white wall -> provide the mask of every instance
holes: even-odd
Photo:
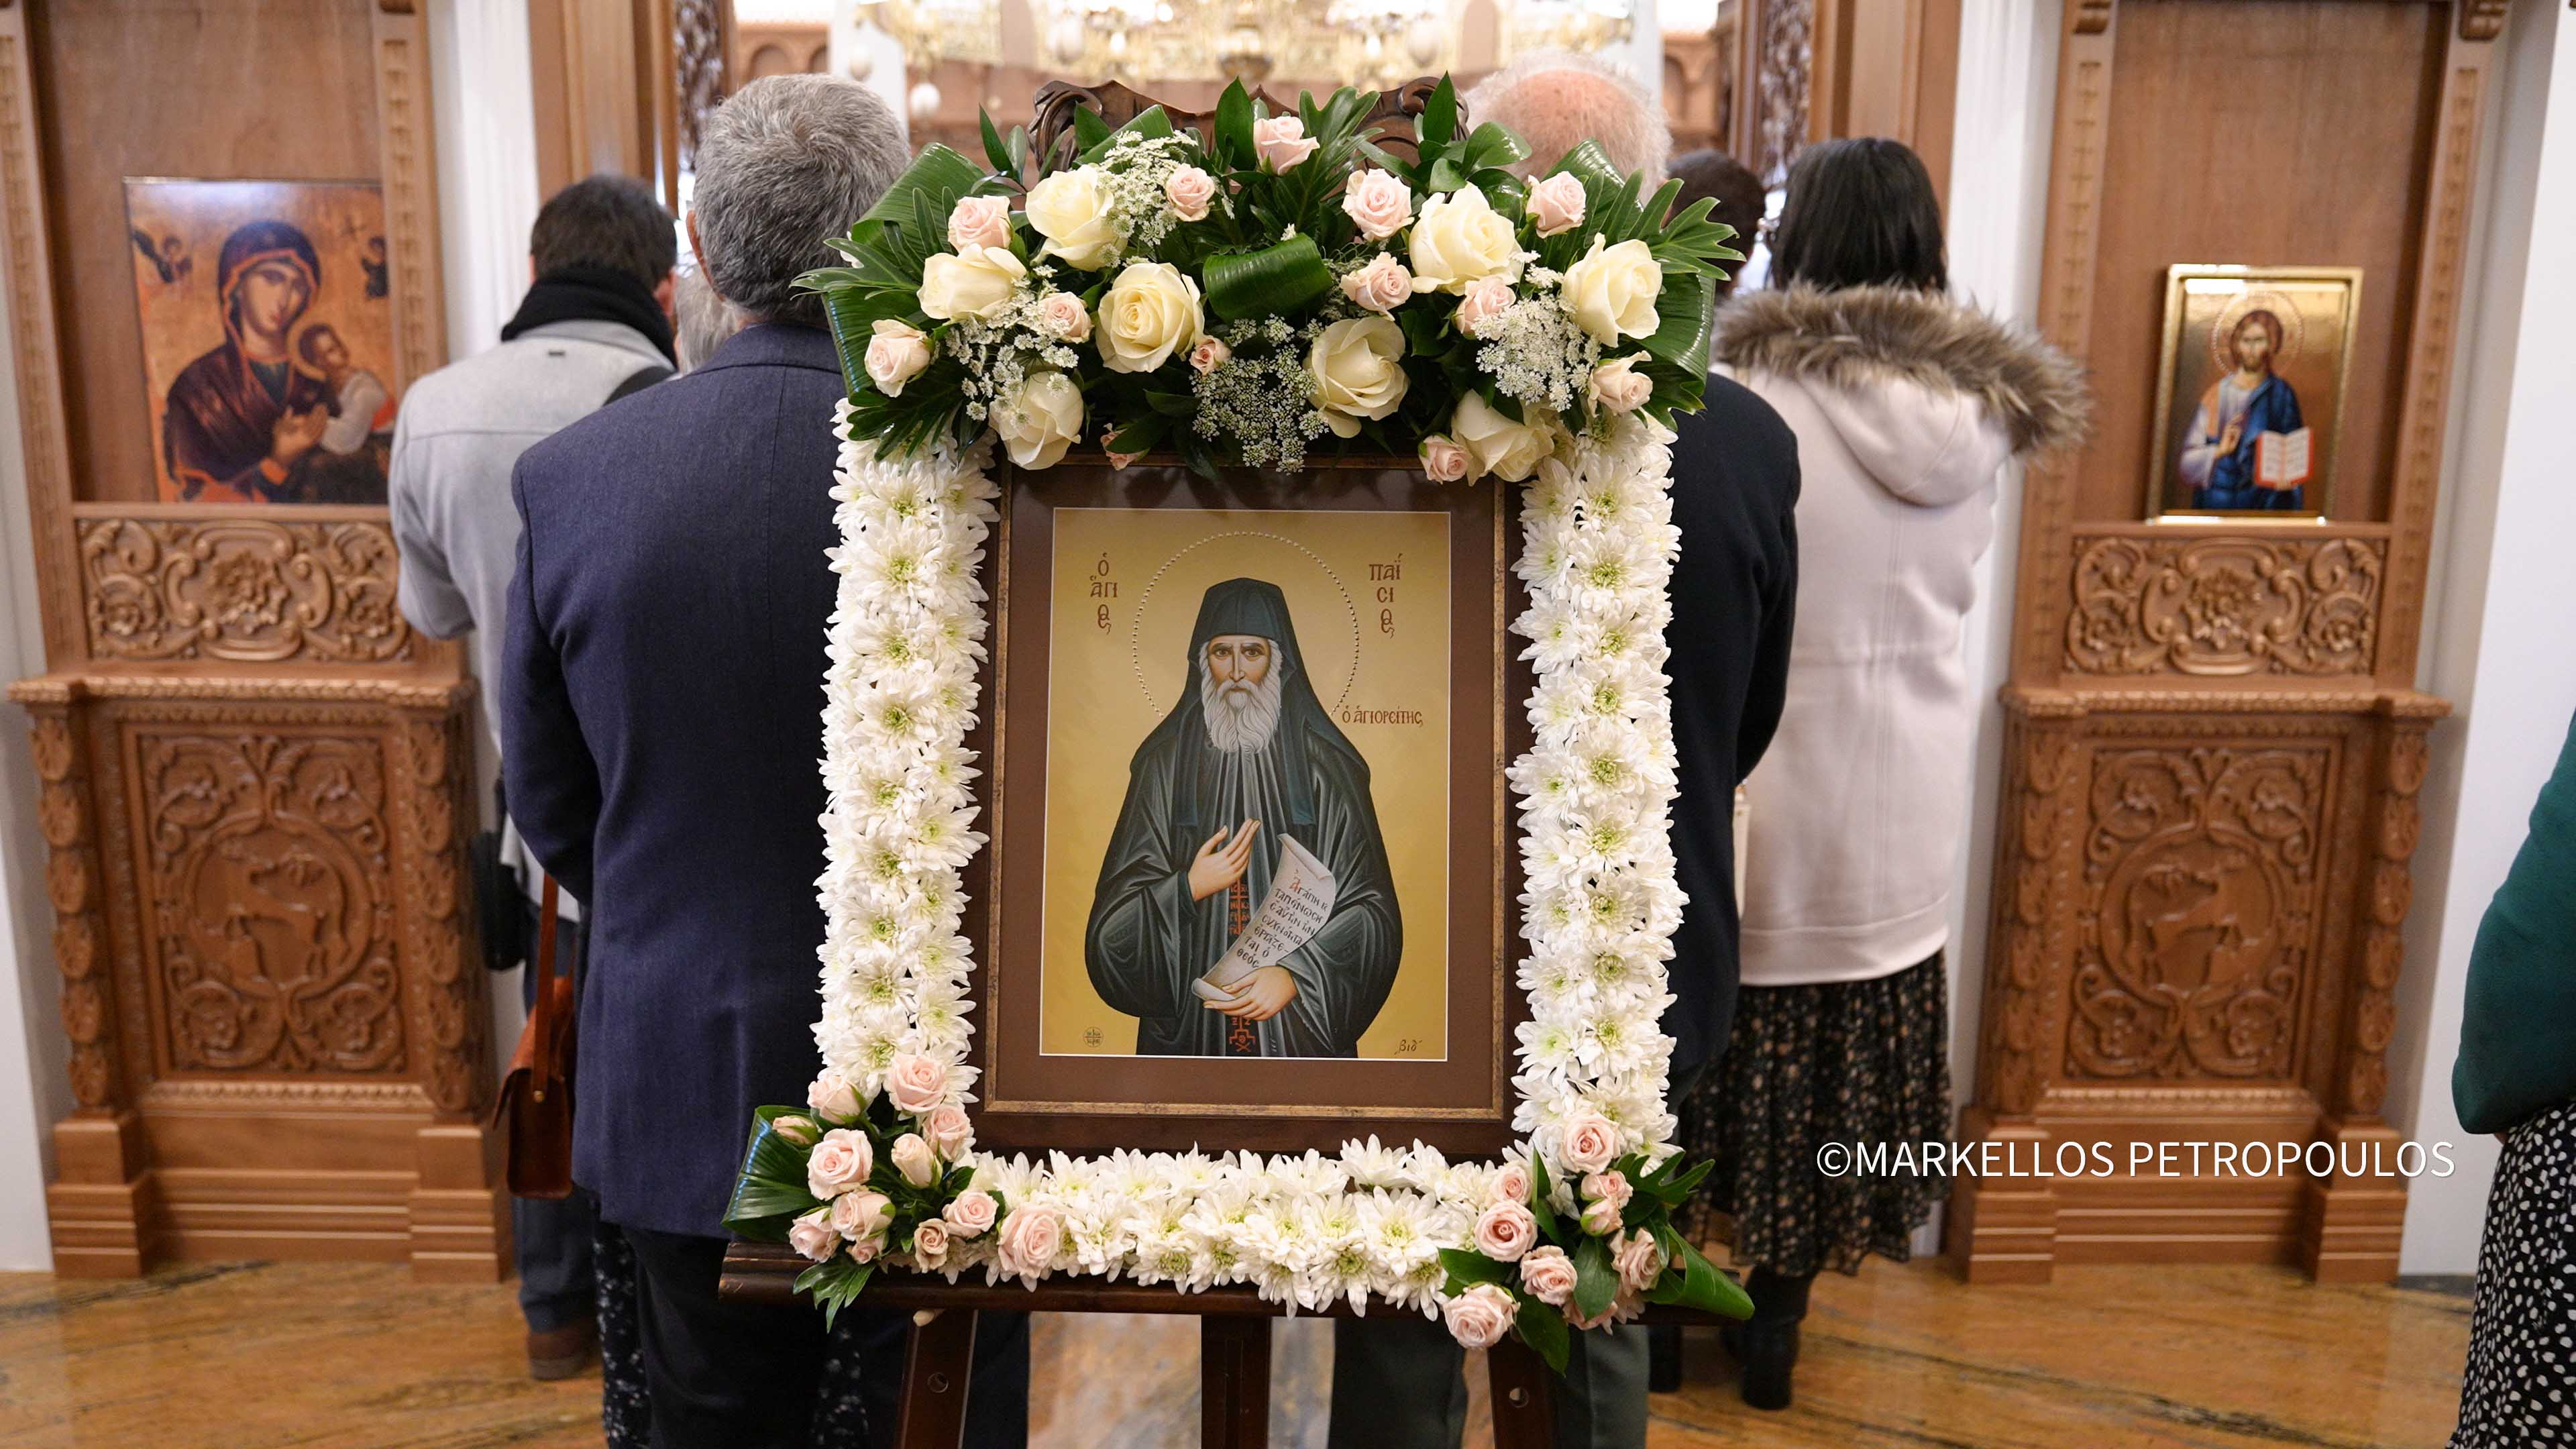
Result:
[[[493,346],[528,285],[528,239],[539,205],[527,0],[432,0],[430,30],[448,337],[452,357],[468,356]]]
[[[2489,198],[2465,322],[2421,686],[2454,702],[2455,718],[2434,732],[2397,1028],[2391,1051],[2390,1121],[2413,1140],[2455,1142],[2461,1171],[2449,1179],[2420,1179],[2411,1188],[2400,1265],[2408,1273],[2472,1272],[2497,1144],[2462,1132],[2449,1096],[2468,957],[2482,913],[2525,836],[2528,813],[2576,714],[2576,652],[2568,634],[2576,609],[2567,581],[2566,540],[2576,536],[2576,415],[2567,405],[2576,395],[2576,279],[2565,266],[2565,237],[2576,233],[2576,23],[2555,3],[2516,6],[2507,38],[2485,193]]]

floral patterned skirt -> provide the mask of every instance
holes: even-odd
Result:
[[[1871,1252],[1901,1263],[1911,1257],[1910,1237],[1949,1192],[1946,1175],[1840,1176],[1828,1177],[1818,1168],[1818,1149],[1826,1143],[1914,1145],[1948,1141],[1951,1112],[1948,1058],[1948,1006],[1943,954],[1939,952],[1903,971],[1869,981],[1742,989],[1727,1051],[1681,1107],[1680,1139],[1687,1151],[1715,1163],[1702,1191],[1685,1210],[1678,1225],[1701,1244],[1728,1243],[1737,1263],[1800,1277],[1828,1269],[1853,1275]]]

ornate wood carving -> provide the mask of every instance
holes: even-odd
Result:
[[[2154,538],[2125,534],[2088,538],[2077,534],[2071,604],[2065,635],[2065,669],[2071,675],[2188,674],[2366,675],[2371,673],[2386,546],[2376,539],[2301,536]]]
[[[1753,40],[1753,104],[1756,120],[1747,139],[1760,145],[1759,175],[1783,175],[1787,162],[1808,140],[1814,54],[1815,0],[1764,0],[1758,19],[1761,34]]]
[[[2360,961],[2350,1009],[2349,1044],[2338,1092],[2340,1112],[2356,1116],[2377,1116],[2383,1104],[2386,1086],[2386,1054],[2395,1026],[2394,989],[2404,960],[2402,928],[2411,900],[2411,859],[2421,830],[2417,800],[2429,763],[2428,734],[2441,709],[2398,712],[2387,730],[2370,838],[2371,858],[2363,898]]]
[[[2113,11],[2113,0],[2076,0],[2071,7],[2071,25],[2074,33],[2081,35],[2098,35],[2109,30]]]
[[[282,733],[240,734],[138,729],[135,741],[144,851],[140,881],[151,905],[164,1049],[173,1071],[396,1074],[405,1066],[394,927],[393,867],[382,753],[374,740]]]
[[[2296,1027],[2309,960],[2332,760],[2329,748],[2177,746],[2095,752],[2085,851],[2085,898],[2072,983],[2073,1019],[2067,1041],[2068,1074],[2113,1079],[2153,1076],[2283,1077],[2291,1071]]]
[[[705,118],[727,96],[727,32],[733,7],[722,0],[675,0],[673,11],[678,126],[683,163],[693,165]]]
[[[1982,1098],[2010,1115],[2031,1113],[2054,1070],[2055,1020],[2063,995],[2061,962],[2067,959],[2066,905],[2074,895],[2084,750],[2077,731],[2082,710],[2064,701],[2014,696],[2006,756],[2011,777],[2005,783],[2001,852],[1994,887],[1994,956],[1984,1003],[1985,1087]]]
[[[395,604],[397,557],[388,526],[375,520],[305,523],[214,516],[200,519],[96,518],[81,525],[81,575],[90,650],[95,657],[142,660],[205,659],[246,662],[299,660],[377,664],[411,659],[415,638]]]
[[[83,1108],[100,1109],[122,1105],[124,1095],[116,1041],[117,1017],[86,744],[67,709],[52,707],[35,709],[30,743],[39,781],[38,822],[48,845],[47,892],[56,917],[53,947],[63,983],[61,1004],[65,1030],[71,1046],[69,1074],[75,1098]]]
[[[2501,34],[2512,0],[2461,0],[2458,11],[2458,31],[2463,40],[2477,42],[2493,41]]]
[[[402,387],[447,362],[437,220],[434,124],[424,19],[408,5],[388,6],[374,20],[376,84],[384,197]]]
[[[77,647],[78,625],[68,602],[71,479],[53,301],[54,277],[44,212],[42,163],[38,153],[36,106],[26,36],[27,14],[22,6],[0,16],[0,232],[5,232],[10,335],[18,392],[20,441],[27,472],[27,492],[38,560],[47,652],[60,658]]]
[[[406,715],[393,745],[399,780],[398,813],[404,838],[403,875],[416,1035],[427,1045],[421,1080],[433,1103],[447,1114],[469,1114],[481,1108],[488,1084],[484,1047],[485,1010],[479,961],[471,960],[463,902],[465,833],[472,819],[470,745],[463,711]]]

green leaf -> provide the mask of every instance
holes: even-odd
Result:
[[[1426,100],[1423,111],[1416,119],[1416,134],[1420,149],[1426,151],[1448,145],[1456,133],[1458,105],[1453,83],[1445,73]]]
[[[1221,253],[1207,258],[1204,268],[1206,302],[1217,315],[1228,320],[1283,314],[1304,307],[1333,289],[1333,278],[1311,236],[1298,235],[1251,253]]]
[[[1674,1304],[1739,1320],[1751,1317],[1753,1304],[1735,1279],[1719,1270],[1696,1247],[1681,1239],[1679,1255],[1647,1296],[1648,1302]]]
[[[1515,1326],[1519,1336],[1526,1345],[1539,1354],[1551,1369],[1561,1375],[1565,1372],[1570,1352],[1570,1328],[1560,1309],[1530,1297],[1523,1297],[1515,1318]]]
[[[1461,1249],[1441,1249],[1438,1257],[1449,1276],[1444,1291],[1454,1296],[1468,1287],[1488,1283],[1509,1286],[1517,1274],[1513,1267],[1471,1250]]]
[[[792,1219],[820,1205],[806,1186],[806,1165],[811,1148],[787,1140],[775,1131],[774,1120],[785,1113],[805,1117],[804,1109],[768,1105],[757,1110],[734,1193],[724,1216],[725,1225],[737,1235],[761,1241],[784,1241]]]
[[[1014,174],[1011,153],[1001,133],[988,113],[979,109],[979,122],[981,137],[987,158],[994,173]]]
[[[1466,184],[1465,172],[1455,160],[1447,156],[1443,156],[1432,163],[1426,185],[1426,190],[1439,193],[1454,192]]]
[[[1113,132],[1096,108],[1089,106],[1077,106],[1074,117],[1077,153],[1086,160],[1096,147],[1107,140]]]
[[[1641,343],[1647,355],[1689,374],[1705,375],[1713,337],[1716,308],[1715,279],[1709,275],[1668,276],[1657,300],[1659,329]]]
[[[1145,139],[1152,139],[1173,135],[1173,128],[1168,115],[1159,104],[1149,107],[1113,132],[1105,132],[1098,141],[1087,143],[1078,159],[1083,163],[1096,162],[1110,150],[1116,136],[1131,133]]]
[[[1527,158],[1530,152],[1526,143],[1514,133],[1497,123],[1487,122],[1476,126],[1463,148],[1462,164],[1471,170],[1489,167],[1505,167]]]
[[[1549,1241],[1561,1244],[1566,1241],[1566,1235],[1551,1203],[1552,1191],[1544,1163],[1539,1154],[1532,1152],[1530,1159],[1533,1186],[1531,1208],[1540,1230]]]
[[[1215,112],[1214,141],[1218,159],[1226,166],[1241,169],[1251,169],[1256,155],[1253,140],[1253,108],[1251,99],[1241,79],[1237,78],[1230,82],[1221,96]]]
[[[1130,420],[1111,437],[1104,439],[1105,450],[1126,455],[1136,455],[1151,451],[1162,441],[1170,426],[1161,415]]]
[[[1610,1306],[1616,1295],[1619,1281],[1606,1240],[1597,1237],[1585,1236],[1572,1256],[1577,1275],[1574,1299],[1575,1316],[1585,1320],[1595,1319]]]

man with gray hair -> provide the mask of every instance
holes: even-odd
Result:
[[[1514,169],[1525,177],[1543,175],[1584,140],[1596,141],[1620,174],[1644,173],[1649,191],[1664,179],[1672,142],[1667,117],[1659,100],[1619,66],[1596,57],[1558,52],[1529,54],[1476,84],[1463,98],[1467,116],[1473,123],[1496,122],[1522,137],[1533,154]]]
[[[657,1449],[807,1445],[847,1413],[816,1413],[828,1339],[818,1312],[718,1299],[726,1206],[754,1107],[802,1098],[820,1066],[811,1032],[825,789],[814,767],[813,692],[827,665],[824,625],[835,603],[832,413],[845,388],[817,297],[794,290],[797,275],[836,260],[827,242],[851,227],[907,164],[902,127],[878,96],[846,79],[796,74],[753,81],[708,117],[686,229],[709,284],[748,324],[682,376],[611,405],[526,451],[512,481],[521,527],[499,680],[508,799],[531,853],[588,908],[588,975],[581,994],[573,1176],[634,1245],[642,1354]],[[967,1438],[979,1447],[1026,1441],[1026,1320],[985,1318]],[[890,1441],[906,1316],[865,1310],[845,1315],[871,1440]]]

